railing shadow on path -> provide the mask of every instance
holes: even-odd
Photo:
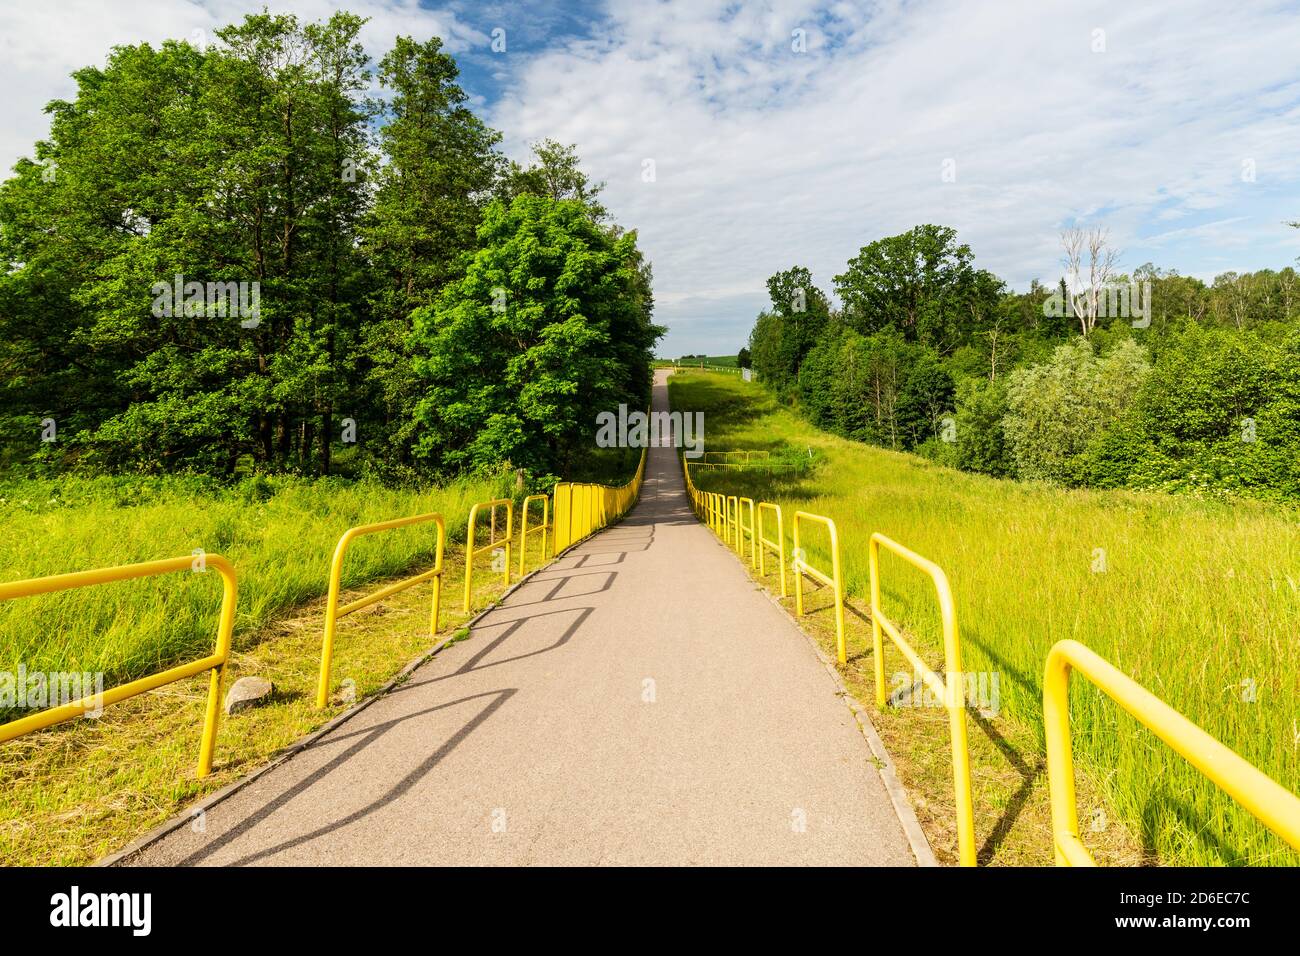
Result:
[[[476,715],[382,796],[359,809],[310,832],[247,855],[228,864],[234,866],[249,865],[320,838],[360,820],[406,793],[517,692],[517,688],[504,688],[443,703],[372,726],[327,739],[321,743],[331,745],[355,738],[355,742],[315,771],[201,848],[178,862],[180,866],[195,865],[246,833],[288,804],[296,797],[341,767],[399,724],[472,701],[489,698],[489,702]]]

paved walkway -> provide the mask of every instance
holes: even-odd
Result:
[[[207,812],[202,834],[181,826],[131,861],[150,865],[203,864],[737,864],[914,865],[914,859],[861,732],[808,641],[752,583],[740,564],[690,512],[674,450],[652,448],[641,500],[625,521],[587,541],[530,580],[479,622],[470,638],[445,649],[413,673],[409,681]],[[655,408],[668,405],[662,378],[655,386]],[[225,723],[221,733],[237,733],[238,719]]]

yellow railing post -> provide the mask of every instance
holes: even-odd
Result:
[[[553,492],[554,506],[554,553],[558,554],[567,549],[573,540],[572,530],[573,510],[573,487],[571,483],[557,483]]]
[[[330,567],[316,705],[319,710],[327,707],[335,636],[338,619],[379,601],[393,594],[430,579],[434,581],[430,619],[430,636],[437,635],[446,533],[444,517],[439,513],[427,513],[419,515],[389,520],[351,528],[340,537],[334,552]],[[402,527],[433,522],[437,530],[434,568],[394,583],[340,607],[341,574],[345,555],[352,541],[357,537]]]
[[[223,596],[214,651],[212,655],[184,664],[0,725],[0,743],[84,715],[173,682],[211,671],[197,770],[198,777],[207,776],[211,771],[221,712],[221,691],[229,656],[237,598],[237,580],[235,570],[226,558],[217,554],[202,554],[43,577],[0,584],[0,600],[39,595],[106,583],[160,575],[181,571],[203,572],[214,567],[223,578]]]
[[[511,539],[513,535],[513,503],[511,499],[502,498],[474,504],[470,510],[467,529],[466,564],[464,587],[463,612],[469,612],[472,601],[472,580],[473,562],[476,557],[491,550],[499,544],[504,544],[503,584],[509,587],[511,556],[510,558]],[[493,537],[491,533],[489,542],[481,548],[475,550],[476,520],[481,507],[487,507],[491,509],[490,513],[494,516],[498,507],[504,507],[506,511],[506,524],[505,537],[498,539]]]
[[[787,596],[785,556],[782,510],[780,506],[767,502],[760,502],[758,506],[757,521],[759,545],[758,550],[760,576],[765,576],[765,552],[769,549],[777,553],[780,571],[781,593],[782,598]],[[763,515],[765,510],[771,510],[776,516],[777,533],[775,541],[766,538],[763,533]]]
[[[843,665],[847,663],[843,602],[844,598],[837,530],[833,521],[826,517],[796,510],[793,522],[793,540],[795,555],[793,566],[796,596],[796,612],[799,617],[803,614],[803,593],[802,580],[804,573],[833,589],[837,638],[837,655],[839,663]],[[832,564],[830,576],[809,564],[800,543],[800,520],[810,521],[824,525],[828,529]]]
[[[885,707],[883,632],[888,634],[924,682],[943,702],[948,712],[956,804],[959,859],[961,866],[975,866],[977,862],[975,846],[969,758],[965,710],[965,684],[953,597],[946,575],[938,565],[879,533],[873,533],[869,541],[869,567],[871,579],[871,610],[877,706]],[[880,604],[879,550],[882,546],[931,578],[935,588],[941,615],[946,673],[942,680],[928,667],[903,636],[900,628],[885,615]]]
[[[755,503],[752,498],[742,497],[738,502],[740,509],[747,504],[749,511],[749,525],[744,524],[743,511],[739,509],[740,519],[739,523],[740,537],[740,547],[742,558],[746,531],[748,533],[750,549],[751,567],[758,568],[755,508]]]
[[[543,493],[526,497],[521,506],[521,522],[519,552],[519,571],[520,577],[524,575],[528,535],[541,532],[541,557],[544,562],[547,555],[547,536],[549,520],[549,497]],[[540,527],[528,528],[528,513],[529,503],[539,500],[542,504],[542,521]]]
[[[1096,863],[1080,839],[1075,798],[1069,714],[1069,678],[1072,668],[1080,673],[1293,848],[1300,850],[1300,799],[1084,645],[1072,640],[1061,640],[1050,649],[1045,667],[1043,707],[1055,856],[1058,865],[1091,866]]]

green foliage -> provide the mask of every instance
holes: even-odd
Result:
[[[1033,281],[1026,293],[1009,293],[996,275],[974,268],[971,250],[947,227],[926,225],[867,244],[835,280],[844,311],[828,308],[811,344],[801,337],[793,348],[788,302],[791,289],[811,283],[806,269],[777,273],[768,282],[774,309],[759,314],[747,346],[761,382],[823,429],[885,447],[914,450],[937,462],[985,474],[1112,488],[1127,487],[1186,493],[1277,498],[1300,498],[1300,329],[1300,279],[1292,268],[1218,276],[1211,285],[1145,264],[1134,271],[1131,281],[1150,284],[1150,323],[1135,326],[1126,315],[1105,318],[1082,340],[1073,317],[1044,308],[1056,286]],[[945,441],[940,425],[955,409],[955,441]],[[819,314],[826,300],[817,292],[813,299]]]
[[[1122,341],[1103,357],[1096,354],[1090,342],[1081,338],[1057,348],[1048,363],[1014,371],[1007,385],[1008,410],[1003,422],[1008,446],[1019,477],[1082,485],[1087,475],[1086,452],[1091,442],[1122,415],[1151,369],[1144,348],[1129,340]]]
[[[652,347],[663,331],[650,321],[651,303],[633,231],[616,236],[594,221],[583,202],[540,197],[524,193],[507,205],[497,200],[488,207],[479,230],[480,247],[461,278],[448,286],[435,305],[416,311],[414,337],[425,357],[416,365],[425,387],[417,413],[426,430],[419,451],[438,471],[489,470],[509,465],[540,475],[569,475],[582,448],[593,444],[597,413],[625,403],[634,409],[648,406]]]
[[[604,182],[592,182],[580,167],[575,147],[564,145],[552,139],[545,139],[532,146],[536,162],[525,168],[512,160],[494,188],[497,196],[507,204],[517,196],[525,194],[556,200],[574,200],[584,205],[593,219],[599,222],[608,218],[608,212],[597,198],[604,188]]]
[[[841,435],[893,448],[912,448],[938,434],[941,418],[952,409],[953,382],[929,350],[908,341],[892,329],[867,336],[837,326],[835,336],[827,335],[810,353],[800,372],[799,391],[801,404],[815,424]]]
[[[810,271],[803,266],[796,266],[770,277],[767,285],[773,308],[771,312],[761,315],[750,338],[748,349],[755,369],[763,380],[778,391],[792,388],[796,383],[800,367],[827,325],[830,315],[829,305],[825,296],[813,283]]]
[[[458,275],[464,254],[473,247],[486,192],[493,186],[500,161],[494,149],[500,138],[463,105],[468,97],[457,84],[458,68],[436,37],[422,44],[401,36],[379,65],[379,80],[392,94],[384,108],[380,141],[387,161],[377,169],[374,201],[361,226],[362,243],[378,279],[368,297],[374,318],[364,326],[362,346],[367,366],[367,400],[375,426],[368,430],[377,446],[374,458],[406,465],[417,428],[415,407],[422,393],[410,341],[412,310],[432,303],[441,289]]]
[[[921,225],[903,234],[868,243],[848,264],[845,272],[835,277],[836,290],[844,305],[846,320],[855,329],[864,333],[893,328],[911,342],[921,342],[946,355],[961,342],[963,323],[984,321],[996,305],[1002,283],[990,274],[973,269],[970,246],[956,242],[956,231],[948,227]]]
[[[1281,342],[1273,342],[1251,330],[1240,332],[1223,328],[1205,328],[1189,324],[1173,332],[1162,345],[1154,369],[1137,396],[1131,411],[1095,451],[1094,482],[1108,486],[1120,485],[1199,493],[1228,493],[1258,497],[1300,497],[1300,333],[1293,332]]]
[[[496,150],[500,137],[469,110],[456,65],[437,39],[396,38],[374,75],[358,39],[363,19],[340,11],[321,23],[264,12],[217,31],[218,42],[202,50],[175,41],[114,48],[105,66],[76,71],[76,96],[50,104],[51,133],[0,189],[0,368],[0,464],[42,473],[74,467],[233,476],[248,472],[346,473],[408,483],[461,463],[478,467],[490,457],[468,443],[501,440],[508,449],[500,457],[553,474],[578,437],[569,413],[540,429],[533,427],[550,409],[622,394],[641,402],[647,383],[651,269],[635,251],[635,238],[609,223],[572,147],[542,140],[533,165],[507,164]],[[415,335],[412,315],[431,311],[475,259],[486,204],[492,195],[571,202],[587,220],[585,249],[557,250],[572,260],[560,268],[544,256],[518,255],[505,285],[546,312],[517,318],[548,341],[523,341],[508,378],[525,390],[510,396],[472,376],[441,384],[437,404],[455,408],[485,401],[485,419],[420,434],[430,399],[422,367],[439,364],[428,335]],[[241,290],[245,310],[232,315],[215,283]],[[571,358],[570,368],[552,382],[545,368]],[[57,441],[43,440],[46,419],[56,423]],[[480,343],[456,340],[469,361]],[[499,353],[481,364],[505,374]],[[515,414],[520,403],[529,408],[527,426]],[[625,267],[613,278],[610,256]]]
[[[955,417],[956,445],[954,466],[965,470],[997,477],[1005,477],[1013,474],[1013,464],[1008,450],[1002,425],[1008,409],[1006,388],[1004,380],[967,379],[959,384],[957,394],[957,413]]]

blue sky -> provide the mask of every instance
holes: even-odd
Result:
[[[610,0],[603,3],[438,3],[413,0],[356,0],[344,6],[372,18],[364,40],[377,57],[397,33],[441,36],[458,59],[475,105],[505,136],[506,152],[523,159],[529,142],[548,136],[577,145],[591,175],[608,183],[605,200],[616,220],[635,229],[654,267],[658,319],[671,328],[661,353],[731,353],[744,343],[771,273],[797,263],[809,266],[824,289],[863,244],[925,221],[952,225],[978,261],[1018,288],[1060,274],[1059,231],[1072,223],[1106,225],[1127,269],[1149,261],[1209,280],[1219,272],[1291,265],[1300,253],[1300,232],[1283,224],[1300,216],[1300,11],[1295,4],[1054,2],[1037,0],[830,3],[801,0],[743,3]],[[54,0],[0,6],[0,66],[8,96],[0,106],[0,160],[7,166],[46,131],[43,102],[71,93],[70,69],[102,61],[109,44],[192,36],[237,18],[251,5],[235,0]],[[313,18],[327,16],[336,5],[316,0],[268,3]],[[490,49],[496,29],[505,30],[505,51]]]

